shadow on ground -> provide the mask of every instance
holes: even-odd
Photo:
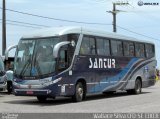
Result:
[[[46,106],[62,105],[65,104],[74,103],[70,97],[58,97],[55,99],[51,99],[51,98],[47,100],[48,101],[42,103],[38,102],[38,101],[35,96],[35,98],[33,97],[32,96],[30,100],[30,98],[24,99],[24,96],[21,100],[20,96],[17,100],[6,101],[3,103],[15,104],[30,105]],[[108,94],[100,94],[88,95],[84,101],[82,102],[78,102],[80,103],[84,103],[90,101],[105,99],[114,98],[128,96],[132,96],[130,95],[125,92],[118,92],[120,93]],[[143,93],[140,95],[146,94],[151,92],[142,92]],[[135,96],[137,96],[136,94]]]
[[[1,92],[0,93],[0,97],[5,97],[3,96],[12,95],[7,92],[3,92],[5,91]]]

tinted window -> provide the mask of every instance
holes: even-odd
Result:
[[[68,64],[70,65],[72,61],[74,53],[76,46],[79,36],[78,34],[69,34],[68,37],[69,42],[70,41],[72,45],[68,45],[68,51],[67,49],[68,59]]]
[[[140,43],[135,43],[135,52],[137,57],[144,57],[145,55],[144,48],[144,44]]]
[[[66,56],[67,52],[65,50],[61,49],[59,53],[59,67],[58,68],[59,70],[64,69],[67,67],[67,57]]]
[[[154,52],[154,46],[150,44],[146,44],[145,47],[146,53],[146,57],[151,58],[149,57],[153,57],[155,53],[154,54],[155,50]]]
[[[124,56],[134,56],[134,44],[131,42],[125,42],[123,43],[124,49]]]
[[[81,45],[80,54],[89,54],[94,55],[95,53],[95,39],[90,37],[84,37]]]
[[[123,55],[122,48],[122,42],[120,41],[112,40],[111,43],[111,47],[112,55],[115,56],[122,56]]]
[[[109,40],[100,38],[95,39],[97,40],[97,51],[98,55],[102,55],[109,56],[110,55],[110,51]]]

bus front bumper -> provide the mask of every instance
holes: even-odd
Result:
[[[17,96],[41,96],[46,95],[44,96],[50,95],[52,91],[48,89],[14,89],[14,94]]]

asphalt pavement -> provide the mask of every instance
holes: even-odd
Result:
[[[151,112],[160,112],[160,82],[157,82],[156,85],[148,88],[144,88],[142,94],[138,95],[129,95],[125,92],[119,92],[112,95],[107,95],[99,94],[87,96],[87,98],[85,101],[76,103],[72,102],[71,98],[61,97],[56,98],[55,100],[51,99],[47,100],[47,102],[43,103],[38,102],[36,98],[37,97],[28,97],[20,96],[9,95],[5,92],[0,92],[0,112],[3,113],[7,113],[5,112],[12,113],[114,113],[122,113],[120,112],[127,113],[131,112],[133,113],[138,112],[136,113],[146,112],[144,113]]]

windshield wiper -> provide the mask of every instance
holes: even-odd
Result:
[[[35,76],[36,73],[38,73],[38,75],[42,75],[39,64],[37,61],[35,65],[33,66],[35,67],[32,67],[31,71],[31,75],[34,76]]]
[[[21,74],[20,72],[21,77],[25,72],[27,70],[25,70],[29,65],[31,60],[30,57],[29,58],[26,63],[22,69]]]
[[[34,70],[34,75],[35,73],[35,69],[36,71],[38,74],[38,75],[42,75],[38,61],[37,62],[36,56],[33,61],[34,61],[33,64],[34,68],[32,66],[31,74],[33,75],[32,69],[33,70]]]

